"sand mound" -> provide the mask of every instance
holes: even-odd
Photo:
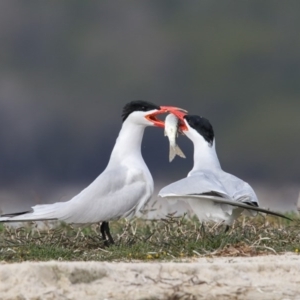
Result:
[[[29,262],[14,264],[0,263],[0,298],[4,300],[13,299],[98,299],[194,299],[300,299],[300,256],[289,254],[285,255],[266,256],[246,258],[242,257],[228,258],[202,258],[189,262],[145,263],[139,262],[127,263],[75,262]]]

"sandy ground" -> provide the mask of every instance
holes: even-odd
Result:
[[[17,264],[0,263],[0,299],[6,300],[11,299],[82,299],[86,300],[93,299],[131,299],[167,299],[171,300],[192,299],[300,299],[300,255],[288,254],[284,255],[264,256],[247,258],[243,257],[201,258],[188,262],[146,263],[142,262],[120,263],[82,262],[59,262],[55,261],[34,263],[28,262]]]

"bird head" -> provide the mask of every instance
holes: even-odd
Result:
[[[182,109],[176,107],[170,106],[159,106],[155,104],[145,101],[140,100],[136,100],[128,103],[124,106],[122,116],[123,122],[127,121],[127,120],[139,125],[147,126],[151,126],[164,127],[164,121],[157,118],[158,115],[166,113],[173,113],[177,111],[182,111]]]
[[[176,110],[175,109],[173,113],[179,120],[179,128],[187,137],[193,141],[199,140],[199,138],[201,138],[205,140],[209,145],[210,146],[212,146],[214,141],[214,131],[212,126],[208,119],[202,117],[197,115],[190,115],[182,111]]]

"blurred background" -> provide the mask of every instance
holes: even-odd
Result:
[[[255,189],[263,206],[285,211],[295,209],[300,187],[300,139],[300,1],[176,1],[45,1],[26,1],[2,0],[0,5],[0,208],[5,212],[28,209],[29,205],[67,200],[93,181],[105,168],[120,128],[122,107],[131,100],[142,99],[162,105],[173,105],[183,107],[210,120],[215,130],[217,150],[223,169],[249,182]],[[177,158],[170,164],[168,160],[169,143],[159,128],[146,128],[142,149],[144,157],[154,178],[157,188],[186,176],[192,165],[192,144],[183,136],[177,141],[188,159]]]

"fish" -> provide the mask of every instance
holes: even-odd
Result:
[[[176,142],[176,138],[178,135],[178,130],[179,120],[175,115],[171,114],[169,114],[165,119],[165,126],[164,135],[168,137],[170,146],[169,157],[169,161],[171,162],[175,157],[177,155],[183,158],[186,158],[184,154],[177,144]]]

